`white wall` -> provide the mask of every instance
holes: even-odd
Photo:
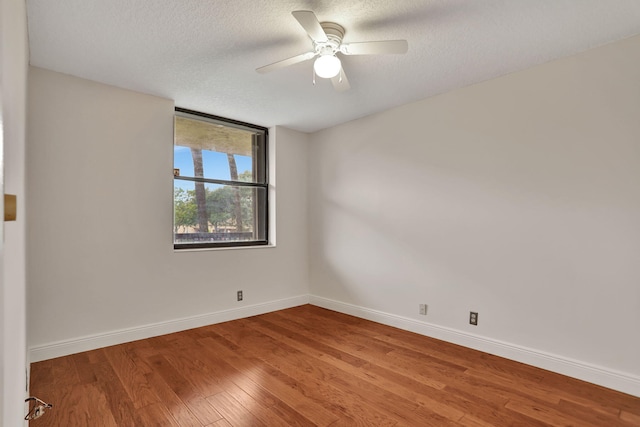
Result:
[[[0,164],[4,163],[4,193],[17,195],[17,221],[3,223],[4,233],[0,232],[0,296],[0,424],[6,426],[18,426],[24,424],[24,400],[26,396],[26,368],[28,364],[26,358],[25,271],[25,134],[28,49],[27,45],[25,5],[23,1],[4,0],[0,2],[0,62],[1,66],[0,103],[1,140],[0,149],[4,148]],[[2,186],[0,177],[0,191]]]
[[[277,246],[271,248],[174,252],[172,244],[172,199],[173,101],[162,99],[32,67],[29,74],[28,201],[30,206],[28,244],[29,287],[28,292],[29,340],[34,360],[228,319],[306,302],[308,293],[306,201],[306,135],[284,129],[271,129],[271,143],[277,165]],[[236,292],[244,290],[244,302],[236,302]]]
[[[640,37],[635,37],[575,56],[384,112],[313,134],[310,146],[310,257],[312,302],[428,332],[438,336],[528,361],[640,395],[640,163]],[[479,311],[479,326],[468,325],[469,311]],[[427,303],[428,317],[418,315],[418,303]]]

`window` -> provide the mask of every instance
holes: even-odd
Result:
[[[268,241],[268,198],[267,145],[268,133],[266,128],[183,109],[176,108],[174,131],[174,249],[267,245]]]

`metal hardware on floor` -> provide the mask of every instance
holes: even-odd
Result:
[[[45,402],[36,397],[30,397],[26,399],[25,398],[25,402],[29,402],[30,408],[29,412],[27,414],[24,419],[29,420],[36,419],[44,415],[46,409],[50,409],[53,405]],[[34,402],[32,407],[30,402]]]

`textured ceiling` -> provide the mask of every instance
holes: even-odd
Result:
[[[142,92],[174,99],[178,106],[265,126],[281,125],[302,131],[311,132],[396,106],[529,67],[640,33],[640,0],[326,0],[320,1],[198,0],[27,0],[31,65]],[[343,65],[351,85],[351,91],[335,92],[329,80],[317,79],[316,86],[312,85],[312,60],[267,74],[256,74],[255,68],[311,50],[311,41],[290,12],[295,10],[313,10],[320,21],[335,21],[346,28],[344,42],[398,39],[408,39],[409,51],[404,55],[362,56],[343,57]]]

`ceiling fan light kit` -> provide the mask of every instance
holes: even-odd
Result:
[[[314,72],[318,77],[330,79],[335,89],[339,91],[349,90],[350,86],[340,60],[336,54],[353,55],[388,54],[402,54],[407,52],[408,44],[406,40],[399,40],[364,42],[343,44],[342,40],[346,30],[338,24],[331,22],[324,22],[320,23],[312,11],[295,11],[291,13],[307,33],[312,41],[313,50],[284,60],[261,67],[255,70],[259,73],[265,73],[317,57],[313,66]]]
[[[314,70],[317,76],[323,78],[332,78],[336,76],[340,73],[341,65],[341,61],[333,54],[319,56],[314,63]]]

